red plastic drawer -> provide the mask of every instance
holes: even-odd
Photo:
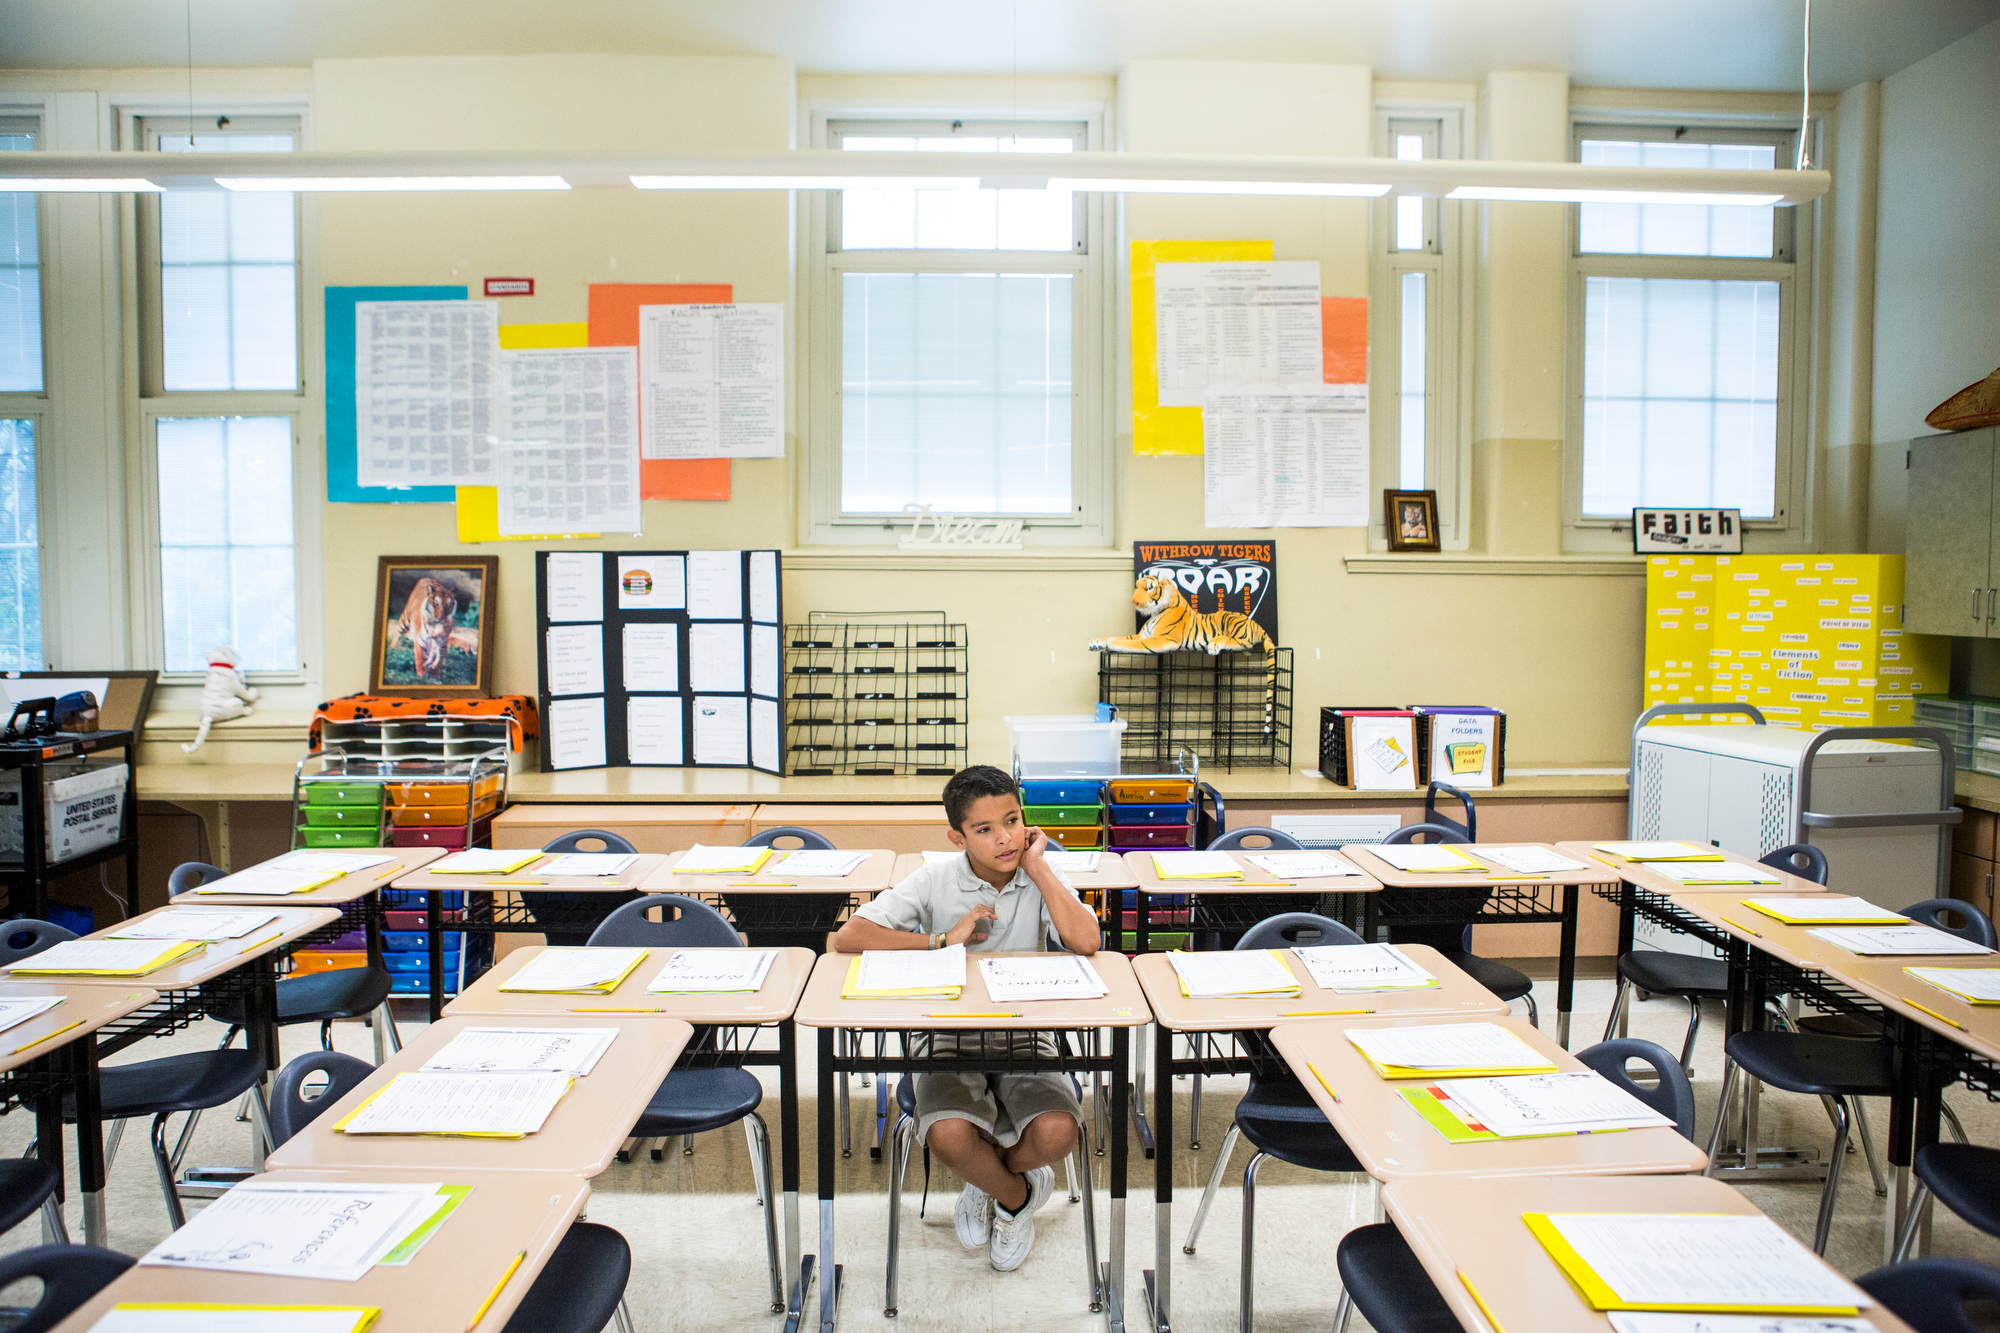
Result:
[[[1110,826],[1105,829],[1110,846],[1120,848],[1159,848],[1188,849],[1192,844],[1193,825]]]
[[[457,849],[466,846],[464,825],[459,824],[419,827],[396,827],[390,830],[394,846],[416,847],[429,846]],[[473,832],[473,845],[485,845],[489,840],[491,820],[487,819],[475,824]]]

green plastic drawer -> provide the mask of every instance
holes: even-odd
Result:
[[[320,827],[346,827],[365,828],[371,831],[379,830],[381,811],[379,806],[343,805],[308,805],[301,808],[306,825]]]
[[[365,847],[373,848],[380,845],[380,831],[374,827],[319,827],[309,826],[297,830],[302,846],[310,848]]]
[[[1026,822],[1037,826],[1056,825],[1098,825],[1101,821],[1101,805],[1087,805],[1050,806],[1032,805],[1024,808],[1023,815]]]
[[[380,806],[382,789],[380,784],[313,782],[303,784],[306,804],[312,806]]]

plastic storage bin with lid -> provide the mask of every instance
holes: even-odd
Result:
[[[1094,715],[1034,715],[1004,717],[1010,733],[1010,755],[1015,775],[1024,780],[1035,778],[1113,776],[1121,772],[1121,748],[1125,722],[1114,717],[1102,721]]]

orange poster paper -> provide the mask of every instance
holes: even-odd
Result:
[[[1322,297],[1323,382],[1330,384],[1366,384],[1368,343],[1367,298]]]
[[[730,303],[733,299],[733,284],[590,284],[588,300],[589,346],[639,346],[639,308],[645,305]],[[641,499],[688,499],[727,500],[730,496],[730,459],[641,459]]]

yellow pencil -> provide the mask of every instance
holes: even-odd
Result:
[[[82,1024],[86,1020],[78,1020],[70,1024],[52,1031],[42,1036],[20,1046],[7,1053],[11,1056],[22,1052],[62,1034]]]
[[[1620,866],[1626,863],[1621,859],[1607,859],[1606,857],[1591,853],[1591,858],[1609,867],[1616,869]]]
[[[481,887],[494,886],[544,886],[550,881],[542,880],[501,880],[497,881],[481,881]]]
[[[239,955],[260,947],[282,937],[284,932],[282,930],[244,946],[237,951]]]
[[[526,1259],[526,1250],[518,1252],[505,1271],[499,1281],[465,1327],[467,1333],[471,1333],[492,1307],[505,1286]]]
[[[728,883],[727,887],[767,887],[771,886],[788,887],[796,886],[794,881],[765,880],[757,880],[755,881],[741,881]]]
[[[1754,937],[1761,938],[1761,933],[1729,918],[1718,917],[1723,923]]]
[[[1905,1003],[1962,1031],[1969,1031],[1964,1024],[1958,1022],[1908,997],[1901,997]]]
[[[1317,1011],[1282,1011],[1278,1016],[1283,1018],[1298,1017],[1371,1014],[1375,1013],[1375,1009],[1364,1008]]]
[[[1502,1327],[1476,1288],[1463,1270],[1459,1268],[1458,1276],[1467,1291],[1474,1299],[1480,1310],[1496,1333],[1503,1333]]]
[[[1024,1017],[1024,1013],[999,1011],[969,1011],[967,1012],[951,1012],[929,1013],[922,1016],[928,1018],[1015,1018]]]
[[[574,1013],[661,1013],[666,1011],[660,1008],[636,1007],[573,1007],[568,1011]]]
[[[373,882],[378,883],[382,880],[404,872],[407,868],[399,863],[386,870],[376,877]]]

